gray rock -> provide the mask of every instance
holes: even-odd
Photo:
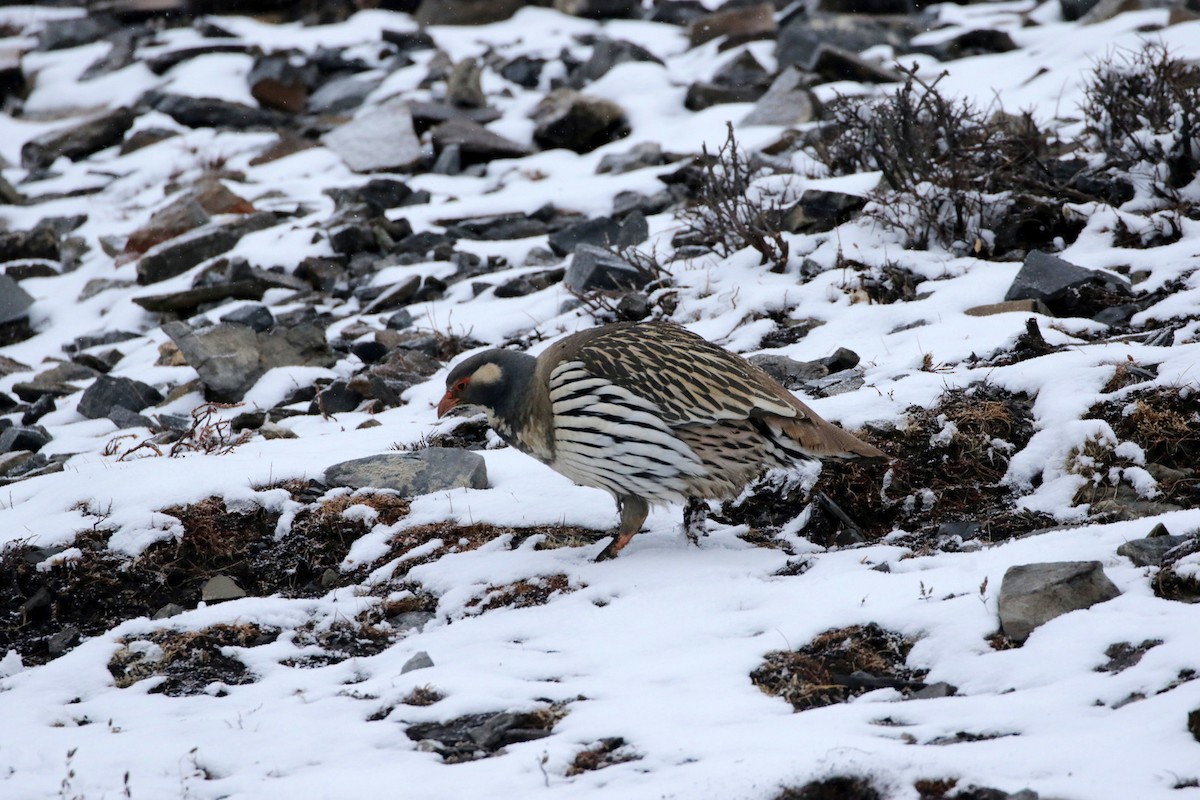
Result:
[[[543,149],[564,148],[579,153],[585,153],[628,135],[631,130],[622,107],[608,100],[590,97],[566,88],[553,90],[538,105],[532,114],[535,122],[534,141]]]
[[[609,154],[602,157],[596,169],[596,174],[621,174],[648,167],[658,166],[668,162],[660,146],[657,142],[644,142],[633,147],[625,153],[615,154]]]
[[[122,430],[132,428],[145,428],[152,429],[156,427],[154,421],[143,415],[118,406],[113,406],[109,411],[106,417],[116,425],[118,429]]]
[[[387,619],[393,629],[400,631],[413,630],[419,631],[427,624],[436,618],[435,613],[424,611],[412,611],[408,612],[403,612]]]
[[[1135,566],[1141,567],[1150,566],[1161,566],[1167,553],[1179,545],[1195,537],[1184,535],[1171,535],[1163,524],[1159,523],[1154,528],[1146,537],[1124,543],[1117,548],[1117,554],[1129,558]]]
[[[184,613],[185,609],[181,606],[175,603],[168,603],[162,607],[152,615],[152,620],[157,620],[166,619]]]
[[[482,67],[478,59],[468,57],[461,60],[454,65],[446,82],[446,99],[454,105],[463,108],[478,108],[486,106],[487,100],[481,86]]]
[[[201,601],[208,603],[221,602],[246,597],[247,593],[230,577],[226,575],[217,575],[202,584],[201,591]]]
[[[46,20],[38,36],[40,50],[54,50],[72,48],[97,41],[118,29],[119,25],[115,18],[107,15],[94,15],[52,20]]]
[[[641,0],[553,0],[552,4],[555,9],[565,14],[592,19],[625,18],[633,16],[641,7]]]
[[[778,35],[776,53],[780,69],[787,65],[793,65],[811,71],[821,45],[828,44],[855,53],[880,44],[885,44],[898,51],[906,46],[907,37],[901,27],[857,14],[794,14],[783,26]]]
[[[80,414],[89,419],[106,418],[115,406],[134,412],[138,412],[145,408],[162,402],[164,396],[153,387],[140,381],[127,378],[102,375],[85,390],[80,398],[77,408]]]
[[[381,80],[360,75],[350,75],[332,78],[309,96],[307,106],[310,112],[318,114],[335,114],[352,110],[361,106],[371,92],[380,84]]]
[[[602,248],[616,246],[621,232],[621,222],[613,217],[600,217],[575,223],[550,234],[547,241],[550,249],[560,256],[564,256],[575,251],[579,245],[584,244]]]
[[[809,70],[829,81],[841,81],[846,80],[864,83],[894,83],[902,81],[901,75],[893,69],[865,59],[853,52],[827,44],[822,44],[818,49]]]
[[[442,149],[438,154],[430,171],[434,174],[451,175],[462,174],[462,148],[457,144],[450,144]]]
[[[343,380],[339,380],[332,383],[316,395],[310,407],[310,413],[319,413],[325,416],[352,411],[356,409],[362,402],[364,398],[362,394],[348,387],[347,382]]]
[[[184,322],[172,322],[162,327],[179,348],[189,365],[196,369],[209,397],[220,402],[238,402],[266,371],[279,366],[307,366],[332,367],[336,360],[326,341],[324,328],[312,323],[278,327],[268,332],[258,332],[246,326],[223,324],[201,330],[194,330]]]
[[[1009,568],[1004,575],[999,596],[999,614],[1002,632],[1013,641],[1022,642],[1039,626],[1061,615],[1112,599],[1120,595],[1119,590],[1106,576],[1099,561],[1081,562],[1057,562],[1020,565]]]
[[[331,465],[324,473],[324,482],[331,486],[347,486],[353,488],[371,488],[392,489],[408,497],[463,487],[479,489],[487,488],[488,482],[485,459],[477,453],[457,448],[429,448],[418,452],[382,454]]]
[[[770,354],[758,354],[751,356],[748,360],[765,371],[773,378],[789,389],[800,389],[810,382],[824,377],[829,374],[829,369],[825,364],[818,361],[801,362],[782,355]]]
[[[44,395],[65,396],[80,390],[72,381],[90,380],[99,376],[99,372],[82,364],[65,362],[39,373],[32,381],[15,383],[12,390],[25,402],[35,402]]]
[[[819,105],[814,95],[805,86],[806,78],[797,68],[790,66],[783,70],[757,102],[754,108],[742,121],[741,125],[781,125],[792,126],[814,121],[817,117]]]
[[[568,290],[577,293],[592,291],[624,291],[643,288],[651,279],[647,273],[605,249],[587,244],[580,244],[576,249],[570,266],[564,278],[564,284]]]
[[[754,86],[729,86],[703,81],[698,81],[691,84],[685,97],[685,107],[692,111],[700,111],[715,105],[734,103],[755,102],[764,95],[765,89]],[[742,124],[747,124],[744,119]]]
[[[426,651],[420,651],[407,660],[401,668],[400,672],[403,674],[422,669],[433,668],[434,662]]]
[[[124,134],[132,126],[135,116],[131,109],[122,107],[108,112],[80,125],[42,135],[26,143],[21,150],[21,163],[27,170],[47,167],[63,155],[74,162],[106,148],[121,144]]]
[[[468,119],[460,118],[449,120],[438,125],[431,132],[431,137],[435,147],[440,151],[450,147],[457,147],[463,164],[479,163],[504,158],[518,158],[529,154],[530,150],[526,147],[490,131],[481,125]]]
[[[501,713],[490,717],[480,725],[470,730],[469,734],[472,740],[481,747],[490,752],[506,745],[543,738],[549,735],[550,731],[545,729],[528,727],[528,714]]]
[[[424,26],[433,25],[482,25],[507,19],[527,4],[527,0],[439,0],[435,2],[422,2],[416,14],[416,21]]]
[[[1052,303],[1070,290],[1090,283],[1099,284],[1117,292],[1128,293],[1129,287],[1124,280],[1114,275],[1084,268],[1038,250],[1033,250],[1028,253],[1021,269],[1006,292],[1005,301],[1031,299]]]
[[[32,426],[14,425],[0,430],[0,454],[12,451],[37,451],[50,442],[52,438],[48,431],[41,426],[36,425]]]
[[[67,626],[49,637],[46,642],[49,654],[52,659],[62,655],[67,651],[79,643],[81,639],[81,632],[77,627],[71,626]]]
[[[143,102],[152,108],[171,117],[180,124],[192,128],[210,128],[241,130],[263,129],[274,128],[281,116],[271,111],[251,107],[245,104],[213,98],[202,98],[166,93],[154,90],[144,96]]]
[[[5,274],[0,274],[0,325],[25,316],[35,300],[14,280]]]
[[[957,687],[945,682],[937,682],[926,686],[909,694],[908,699],[912,700],[929,699],[935,699],[954,696],[957,692]]]
[[[601,35],[594,42],[591,56],[573,76],[572,84],[578,86],[597,80],[618,64],[630,62],[649,62],[663,65],[662,61],[652,53],[639,45],[623,40],[615,40]]]
[[[275,318],[267,307],[260,304],[247,304],[221,316],[220,321],[231,324],[244,325],[258,332],[266,332],[275,326]]]
[[[500,298],[508,298],[526,296],[535,292],[543,290],[563,280],[565,273],[565,269],[559,268],[532,274],[524,275],[511,279],[496,287],[493,295]]]
[[[352,170],[359,172],[409,169],[422,159],[421,144],[415,133],[412,115],[406,103],[397,100],[388,102],[357,117],[323,136],[321,142],[339,155]]]
[[[786,231],[796,233],[815,233],[828,231],[859,216],[868,201],[865,197],[845,193],[810,189],[803,192],[797,203],[784,214],[781,227]]]
[[[182,236],[171,239],[150,249],[137,263],[138,283],[144,285],[151,284],[180,275],[203,262],[229,251],[248,233],[269,227],[277,221],[273,214],[264,212],[250,215],[236,222],[201,228]]]
[[[1068,22],[1078,20],[1094,7],[1098,4],[1099,0],[1059,0],[1060,9],[1064,20]]]

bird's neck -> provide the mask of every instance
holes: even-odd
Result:
[[[544,380],[539,378],[535,359],[529,357],[528,362],[523,361],[505,367],[510,388],[488,412],[489,422],[492,427],[508,444],[546,463],[553,461],[554,456],[552,416],[548,390]]]

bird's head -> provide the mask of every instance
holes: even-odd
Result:
[[[439,418],[460,405],[476,405],[494,415],[502,417],[509,416],[513,410],[523,399],[533,375],[536,359],[524,353],[497,349],[483,352],[470,357],[451,370],[446,381],[446,392],[437,406],[437,411]]]

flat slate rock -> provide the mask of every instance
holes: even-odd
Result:
[[[337,153],[352,170],[359,172],[409,169],[422,159],[421,145],[414,130],[412,114],[405,102],[391,101],[360,116],[324,135],[321,140],[324,145]]]
[[[758,101],[753,109],[742,121],[741,125],[781,125],[792,126],[815,121],[818,113],[818,103],[814,95],[804,85],[805,79],[799,70],[790,66],[784,69]]]
[[[363,488],[392,489],[407,497],[458,488],[485,489],[488,485],[486,462],[478,453],[457,448],[430,448],[415,452],[382,454],[339,463],[331,466],[325,471],[324,482],[331,486],[345,486],[356,489]]]
[[[135,116],[131,109],[122,107],[106,113],[79,125],[67,129],[44,134],[26,143],[21,150],[21,165],[27,169],[48,168],[60,155],[76,161],[106,148],[121,144],[125,133],[132,126]]]
[[[623,291],[644,287],[651,277],[646,272],[627,262],[608,250],[588,244],[580,244],[576,249],[571,264],[566,273],[564,283],[567,289],[576,293],[582,293],[590,291]]]
[[[1021,268],[1005,295],[1005,301],[1032,299],[1044,302],[1052,302],[1070,290],[1091,283],[1096,283],[1121,292],[1128,292],[1128,285],[1114,275],[1085,268],[1041,251],[1035,250],[1029,252]]]
[[[81,395],[77,408],[80,414],[90,419],[97,419],[107,417],[115,406],[131,412],[137,412],[163,401],[163,395],[151,385],[130,378],[101,375]]]
[[[999,596],[999,613],[1002,632],[1011,639],[1020,642],[1025,640],[1033,630],[1058,616],[1118,597],[1121,593],[1106,575],[1100,561],[1056,562],[1027,564],[1010,567],[1004,575]]]
[[[0,324],[24,317],[34,300],[18,283],[6,274],[0,274]]]

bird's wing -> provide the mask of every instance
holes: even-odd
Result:
[[[684,329],[673,325],[651,323],[599,329],[595,335],[583,339],[571,358],[581,363],[588,372],[626,390],[651,403],[659,409],[663,420],[671,427],[719,422],[768,415],[791,419],[807,417],[806,409],[781,386],[752,364]]]

